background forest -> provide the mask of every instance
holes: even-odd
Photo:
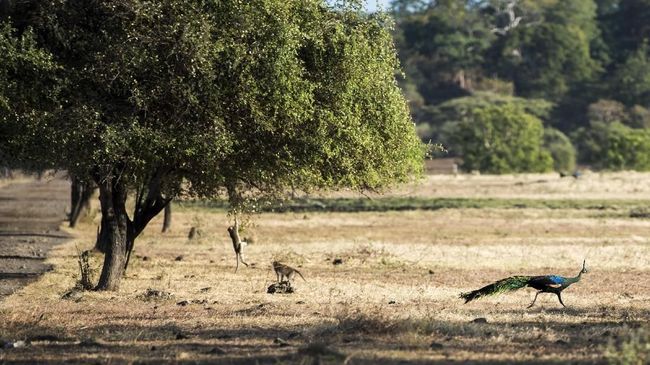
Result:
[[[389,8],[396,22],[395,39],[404,72],[400,82],[409,102],[422,140],[442,143],[448,149],[446,156],[462,158],[462,169],[496,173],[554,170],[569,173],[575,169],[576,162],[596,169],[619,170],[625,169],[650,170],[650,0],[394,0]]]

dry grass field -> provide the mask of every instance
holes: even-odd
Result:
[[[226,228],[231,223],[224,211],[176,203],[171,232],[160,234],[161,219],[154,220],[136,243],[134,257],[118,292],[86,292],[62,299],[79,278],[77,253],[93,246],[98,217],[90,217],[73,233],[77,238],[54,249],[49,260],[56,268],[0,304],[0,340],[26,340],[24,347],[0,350],[0,363],[131,363],[318,364],[474,363],[487,364],[532,363],[617,363],[627,356],[636,364],[647,363],[649,348],[620,347],[632,336],[642,336],[650,317],[650,218],[632,217],[630,205],[642,205],[650,199],[650,174],[623,173],[615,174],[586,174],[578,179],[544,175],[490,176],[431,176],[421,183],[396,190],[390,196],[526,199],[600,200],[603,204],[579,208],[557,207],[474,208],[345,213],[324,212],[266,213],[253,216],[244,234],[256,238],[244,251],[250,265],[234,273],[235,258]],[[535,294],[532,288],[464,304],[457,295],[511,275],[577,274],[585,257],[590,272],[563,293],[566,310],[553,295],[540,295],[534,308],[526,309]],[[267,295],[266,288],[276,280],[270,264],[276,258],[299,269],[307,280],[295,279],[295,294]],[[189,241],[186,234],[193,225],[202,231],[201,238]],[[98,270],[101,256],[95,254],[91,262]],[[151,288],[164,294],[158,297],[146,294]],[[350,192],[333,196],[354,196]],[[628,204],[609,204],[610,200]]]

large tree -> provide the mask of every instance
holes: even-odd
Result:
[[[382,15],[365,15],[357,5],[332,7],[319,0],[239,0],[217,1],[164,0],[153,2],[138,0],[51,0],[18,3],[14,22],[18,28],[33,27],[41,47],[50,53],[60,68],[56,73],[59,81],[58,105],[42,116],[19,121],[14,118],[3,118],[3,130],[12,131],[20,122],[25,127],[8,136],[13,145],[24,149],[20,159],[45,159],[79,177],[89,177],[99,186],[102,215],[101,237],[108,243],[98,289],[109,290],[117,289],[136,238],[171,199],[181,193],[207,198],[225,192],[236,210],[250,198],[272,196],[290,187],[299,189],[351,187],[358,189],[380,189],[392,183],[405,181],[421,170],[422,147],[418,140],[403,97],[394,79],[398,66],[390,32],[391,21]],[[135,195],[135,211],[127,213],[126,200],[133,191]]]
[[[641,44],[650,40],[650,0],[618,0],[614,4],[607,7],[608,12],[603,19],[604,25],[609,28],[609,35],[608,39],[610,46],[615,52],[615,57],[620,61],[636,51]]]
[[[426,6],[422,2],[404,1],[395,1],[391,4],[399,26],[396,39],[405,68],[406,78],[404,85],[415,84],[419,92],[427,103],[436,103],[455,97],[468,95],[473,89],[475,83],[482,75],[481,68],[484,52],[489,46],[494,37],[490,31],[486,20],[480,13],[476,1],[442,0],[440,1],[430,1]]]
[[[617,68],[612,79],[612,94],[617,95],[618,99],[629,105],[640,105],[646,108],[650,107],[650,47],[645,42],[621,64]]]
[[[588,81],[598,70],[598,63],[591,58],[589,40],[582,29],[553,23],[544,23],[537,25],[519,29],[513,32],[499,44],[501,54],[499,71],[502,76],[514,82],[517,95],[527,97],[543,98],[556,102],[566,95],[576,83]]]

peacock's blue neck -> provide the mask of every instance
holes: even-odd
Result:
[[[565,279],[565,283],[568,285],[580,281],[582,273],[584,272],[580,271],[578,275],[574,277],[567,278]]]

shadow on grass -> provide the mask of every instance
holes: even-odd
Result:
[[[576,309],[564,310],[543,310],[564,317],[556,321],[484,322],[460,322],[429,318],[390,319],[388,314],[356,314],[339,316],[334,323],[298,328],[293,330],[259,327],[235,329],[201,328],[181,328],[175,325],[151,326],[135,324],[100,326],[88,326],[75,334],[63,326],[59,328],[33,326],[22,331],[26,346],[0,350],[0,364],[65,363],[118,363],[141,364],[167,363],[184,364],[351,364],[446,364],[452,361],[473,364],[557,364],[562,363],[583,364],[604,363],[603,352],[605,346],[626,334],[632,328],[643,326],[643,321],[626,321],[572,322],[565,317],[586,318],[596,315],[596,311]],[[649,318],[650,309],[636,314],[638,318]],[[9,333],[0,327],[1,333],[5,336]]]

